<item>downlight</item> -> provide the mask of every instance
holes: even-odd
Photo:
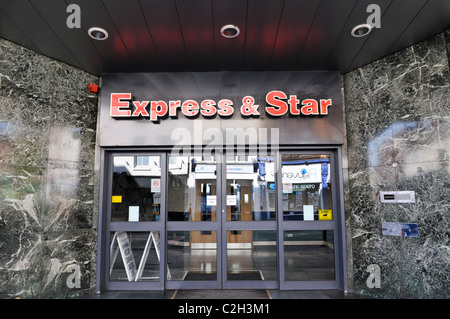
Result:
[[[361,24],[354,27],[351,32],[352,36],[358,38],[363,37],[369,34],[372,30],[372,26],[368,24]]]
[[[88,30],[88,32],[89,36],[94,39],[97,40],[106,40],[108,37],[108,35],[107,31],[101,28],[97,27],[93,27]]]
[[[229,24],[230,25],[226,25],[221,28],[220,33],[223,37],[228,38],[233,38],[238,36],[240,32],[239,28],[237,26]]]

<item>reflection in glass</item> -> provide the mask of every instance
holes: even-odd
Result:
[[[161,181],[161,169],[159,156],[113,156],[113,176],[112,195],[111,220],[115,222],[124,221],[136,222],[137,221],[159,221],[160,217],[161,189],[160,185]]]
[[[110,250],[110,281],[159,281],[160,247],[160,236],[159,232],[131,232],[120,231],[111,233]]]
[[[333,235],[333,231],[329,230],[315,230],[311,231],[284,231],[284,255],[285,277],[285,281],[320,281],[335,280],[334,242]]]
[[[216,205],[217,201],[216,196],[216,163],[214,159],[205,160],[197,156],[169,156],[169,163],[168,194],[168,221],[216,221]]]
[[[332,216],[330,159],[329,155],[308,155],[286,154],[282,156],[282,182],[283,186],[282,195],[283,220],[289,220],[313,221],[332,220]]]
[[[245,230],[240,231],[227,231],[227,280],[277,280],[277,258],[276,231],[264,230],[259,231]]]
[[[251,221],[274,220],[276,215],[275,208],[275,200],[276,196],[275,187],[274,160],[271,158],[266,158],[249,155],[244,156],[227,156],[226,173],[227,184],[226,185],[226,191],[227,221]]]
[[[205,234],[201,231],[169,231],[167,234],[167,244],[168,266],[171,276],[168,280],[183,280],[187,281],[198,280],[217,280],[217,256],[216,231],[211,231]]]

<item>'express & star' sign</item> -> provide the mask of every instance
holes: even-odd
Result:
[[[177,117],[180,110],[183,115],[189,118],[195,117],[201,115],[206,118],[213,117],[217,115],[224,117],[231,117],[235,111],[232,100],[226,99],[222,99],[217,102],[211,99],[205,99],[200,102],[190,99],[183,101],[179,100],[161,101],[133,101],[131,93],[111,93],[110,108],[110,116],[116,118],[148,118],[152,121],[158,121],[162,118],[168,117]],[[282,91],[278,90],[267,92],[265,100],[266,102],[265,112],[270,116],[279,117],[288,113],[294,116],[302,115],[307,116],[328,115],[328,109],[332,104],[332,99],[322,99],[318,100],[310,98],[301,100],[295,95],[288,95]],[[255,98],[251,96],[246,96],[242,99],[242,103],[239,107],[240,113],[245,117],[260,116],[259,105],[255,103]]]

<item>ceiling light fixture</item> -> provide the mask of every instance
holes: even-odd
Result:
[[[94,39],[97,40],[106,40],[108,37],[108,35],[107,31],[101,28],[97,27],[93,27],[88,30],[88,32],[89,36]]]
[[[372,30],[372,26],[368,24],[361,24],[354,27],[351,32],[352,36],[358,38],[363,37],[369,34]]]
[[[228,38],[233,38],[238,36],[240,32],[239,28],[237,26],[229,24],[230,25],[226,25],[221,28],[220,33],[223,37]]]

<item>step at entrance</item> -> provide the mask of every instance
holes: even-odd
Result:
[[[270,294],[268,290],[246,290],[241,290],[176,290],[173,294],[172,299],[271,299]]]

